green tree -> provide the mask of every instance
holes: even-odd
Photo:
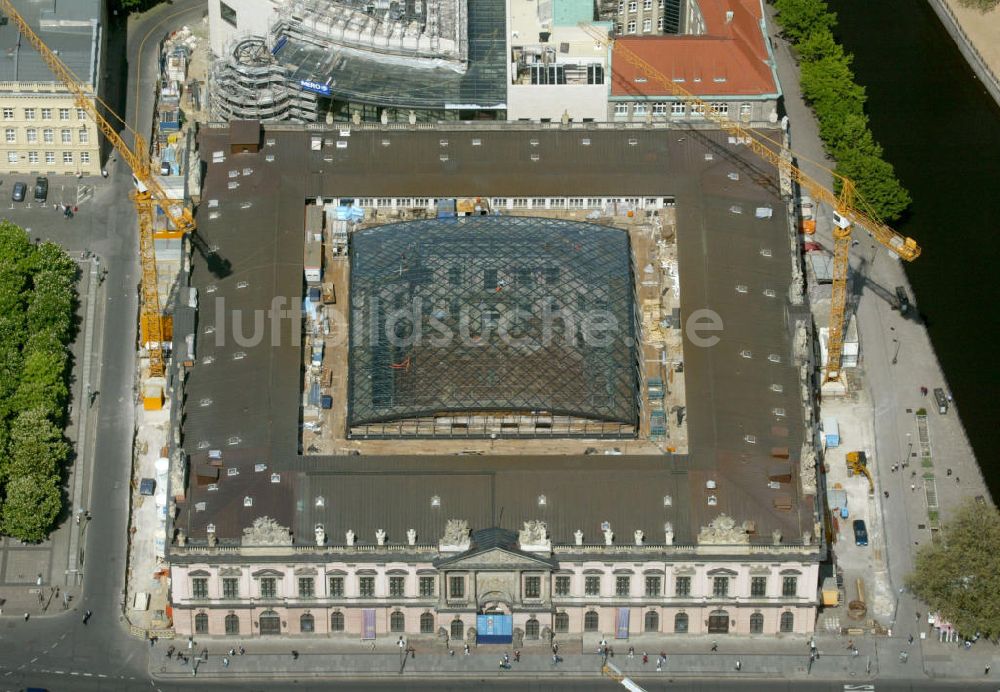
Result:
[[[839,60],[846,59],[849,65],[850,60],[845,53],[843,48],[835,39],[829,28],[823,27],[810,33],[796,45],[796,51],[803,62],[813,62],[825,58],[831,58]]]
[[[62,276],[71,284],[75,278],[78,270],[76,264],[60,246],[54,243],[47,241],[37,245],[34,249],[24,260],[24,268],[27,273],[34,275],[44,271],[55,272]]]
[[[59,476],[30,475],[12,479],[7,483],[5,500],[0,521],[4,533],[23,541],[38,542],[46,538],[62,508],[62,495]]]
[[[858,193],[872,208],[880,219],[890,221],[898,219],[911,202],[910,195],[897,178],[893,167],[890,163],[879,157],[857,149],[845,149],[839,153],[836,171],[854,182]]]
[[[64,439],[60,430],[48,418],[44,410],[34,409],[19,413],[10,426],[5,454],[0,465],[0,476],[5,479],[34,475],[47,477],[60,474],[62,468],[69,457],[70,447]]]
[[[959,3],[963,6],[979,10],[980,12],[985,13],[994,9],[1000,2],[1000,0],[959,0]]]
[[[959,632],[970,636],[978,632],[985,636],[993,637],[1000,633],[1000,600],[995,596],[1000,590],[1000,513],[992,506],[982,505],[970,500],[959,508],[953,518],[942,527],[940,541],[924,545],[916,555],[914,571],[907,579],[908,586],[934,611],[938,611],[944,619],[954,624]]]
[[[43,409],[52,420],[61,420],[63,416],[68,394],[65,378],[67,358],[65,349],[47,350],[25,351],[19,386],[12,398],[13,409],[17,411],[33,409]]]
[[[24,230],[18,226],[4,219],[0,223],[0,266],[15,268],[24,274],[22,264],[32,253],[32,245],[29,241]]]
[[[775,0],[774,4],[785,36],[794,43],[798,43],[812,32],[825,29],[832,30],[836,24],[836,15],[828,11],[828,5],[822,0]]]
[[[70,278],[56,271],[50,270],[42,270],[33,277],[33,289],[30,295],[27,313],[28,326],[31,333],[48,330],[52,330],[63,344],[68,343],[71,334],[74,296]]]
[[[817,116],[822,119],[840,117],[849,113],[862,113],[866,97],[864,88],[854,83],[854,76],[850,67],[853,57],[846,55],[838,58],[830,57],[801,64],[801,75],[800,80],[803,96],[816,110]]]

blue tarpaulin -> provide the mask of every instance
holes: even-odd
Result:
[[[484,615],[477,615],[476,628],[477,626],[477,643],[490,644],[508,644],[512,642],[512,616],[508,615],[488,614]]]

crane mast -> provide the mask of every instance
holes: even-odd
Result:
[[[130,148],[116,128],[103,116],[97,106],[97,98],[91,98],[82,82],[44,42],[17,11],[10,0],[0,0],[0,9],[18,28],[52,72],[72,95],[77,106],[88,114],[108,141],[132,170],[135,189],[131,194],[138,218],[141,271],[142,275],[141,322],[144,327],[149,359],[149,377],[162,377],[166,371],[162,345],[164,337],[163,315],[159,303],[154,245],[155,210],[159,208],[176,231],[182,234],[192,233],[197,228],[192,215],[182,202],[171,201],[153,174],[147,144],[138,132],[133,132],[134,148]]]
[[[797,156],[782,144],[731,119],[666,76],[629,48],[615,41],[592,24],[580,24],[581,28],[599,43],[664,87],[674,96],[695,107],[704,118],[714,122],[761,158],[781,171],[818,201],[824,202],[834,210],[833,286],[829,321],[828,354],[824,375],[825,383],[840,380],[847,300],[847,286],[852,228],[858,225],[881,244],[906,261],[914,261],[922,251],[913,239],[903,236],[877,219],[877,215],[857,193],[851,180],[832,171],[827,170],[840,184],[839,196],[793,163]]]

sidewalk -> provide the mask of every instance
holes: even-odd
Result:
[[[197,676],[202,677],[335,677],[439,676],[528,675],[533,677],[551,675],[575,677],[598,675],[604,659],[595,649],[581,652],[581,641],[563,642],[559,648],[560,663],[553,665],[550,647],[540,642],[527,643],[521,650],[521,660],[515,663],[510,646],[488,645],[473,647],[469,656],[464,655],[461,643],[453,646],[454,655],[449,655],[441,641],[411,639],[408,644],[415,649],[413,658],[404,659],[394,639],[379,640],[374,651],[368,643],[283,638],[245,641],[224,639],[196,641],[187,665],[166,657],[168,643],[159,641],[150,651],[149,669],[153,678],[191,677],[195,658],[207,647],[209,660],[197,662]],[[688,639],[662,635],[610,641],[616,655],[607,659],[627,674],[637,677],[788,677],[868,680],[878,673],[878,655],[873,647],[858,642],[859,656],[850,655],[844,638],[816,639],[820,657],[810,668],[808,638],[798,637],[776,641],[774,637],[749,640],[727,637],[718,639],[718,652],[711,652],[711,638],[696,635]],[[661,650],[668,655],[661,671],[656,670],[657,658]],[[510,655],[510,669],[502,670],[499,666],[505,652]],[[189,654],[185,640],[172,642],[179,652]],[[227,656],[230,648],[238,649],[246,646],[246,655]],[[628,646],[636,648],[634,658],[627,657]],[[648,663],[642,663],[643,650],[648,654]],[[296,660],[291,651],[300,653]],[[230,658],[226,668],[223,658]],[[919,672],[907,671],[911,677]]]

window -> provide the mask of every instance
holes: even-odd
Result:
[[[8,163],[14,164],[18,163],[19,159],[18,152],[14,151],[8,151],[7,154]]]
[[[202,612],[195,615],[194,624],[194,630],[196,634],[208,634],[208,614]]]
[[[83,120],[87,118],[85,109],[81,108],[77,108],[76,111],[78,120]]]
[[[240,631],[239,618],[236,614],[230,613],[225,618],[225,635],[238,635]]]
[[[62,152],[62,160],[64,165],[71,165],[73,162],[73,152]]]
[[[569,617],[567,613],[556,613],[554,617],[554,631],[557,633],[567,633],[569,630]]]
[[[395,597],[403,597],[405,594],[404,577],[400,576],[391,576],[389,579],[389,595]]]
[[[37,164],[39,160],[39,156],[37,151],[28,151],[28,159],[29,163],[33,164]]]
[[[38,139],[37,130],[36,128],[26,128],[26,138],[28,143],[37,143]]]
[[[794,616],[792,612],[785,611],[781,614],[780,621],[780,631],[783,633],[789,633],[793,631],[794,627]]]
[[[536,64],[530,66],[531,84],[566,84],[565,67],[561,65],[548,65]]]
[[[10,120],[14,119],[14,108],[3,108],[3,120]]]
[[[35,108],[24,108],[24,116],[26,120],[34,120],[36,112],[35,113]]]
[[[729,577],[723,576],[718,576],[713,578],[713,597],[728,597],[729,581]]]
[[[90,152],[80,152],[80,160],[81,164],[90,164]]]
[[[450,637],[454,640],[461,640],[464,636],[464,624],[462,620],[457,618],[450,623]]]
[[[539,622],[536,618],[532,617],[525,622],[525,638],[530,639],[538,639],[540,630]]]
[[[645,581],[645,595],[648,597],[655,597],[661,595],[661,577],[657,576],[646,576]]]
[[[58,113],[59,111],[59,120],[65,121],[70,119],[70,108],[59,108]]]
[[[314,577],[298,577],[298,593],[300,598],[311,598],[315,596]]]
[[[314,616],[308,613],[305,613],[300,618],[300,633],[313,633],[315,630],[315,623]]]
[[[260,597],[266,599],[275,598],[277,590],[276,587],[276,579],[273,577],[264,577],[260,579]]]
[[[615,25],[615,34],[617,35],[621,35],[622,33],[622,23],[618,21]]]
[[[652,18],[647,18],[643,20],[643,32],[650,32],[652,29]]]
[[[751,597],[766,597],[766,587],[767,577],[751,577]]]
[[[15,128],[6,128],[5,133],[5,138],[7,143],[16,143],[16,132]]]
[[[793,576],[785,576],[782,580],[782,595],[786,597],[793,597],[797,596],[797,577]]]
[[[672,117],[684,117],[686,110],[686,105],[682,102],[676,102],[671,104],[670,112]]]
[[[752,108],[751,104],[747,103],[741,103],[739,109],[739,116],[741,121],[748,122],[751,120]]]
[[[556,596],[570,596],[570,576],[557,576],[555,579],[554,592]]]
[[[332,576],[328,578],[329,592],[330,597],[340,598],[344,597],[344,577],[340,576]]]
[[[435,594],[435,577],[429,576],[424,576],[419,578],[419,595],[422,597],[433,597]]]
[[[619,116],[623,116],[628,114],[628,104],[624,103],[616,103],[614,106],[614,115]]]
[[[61,132],[61,143],[66,144],[72,144],[72,134],[71,130],[67,129],[63,129]]]
[[[759,634],[763,632],[764,616],[760,613],[753,613],[750,617],[750,633],[755,634]]]
[[[594,632],[598,631],[599,623],[599,614],[595,611],[588,611],[584,617],[584,632]]]
[[[654,115],[661,116],[666,115],[667,111],[667,104],[663,102],[659,102],[652,105],[652,111]]]
[[[600,576],[587,576],[585,579],[585,595],[592,596],[596,596],[600,595]]]
[[[434,634],[434,615],[431,613],[423,613],[420,617],[420,634]]]
[[[235,9],[225,3],[220,1],[219,5],[220,9],[220,15],[222,20],[234,27],[237,27],[237,13]]]
[[[627,29],[626,34],[635,34],[637,25],[635,20],[629,20],[627,24]]]
[[[223,598],[230,599],[234,599],[239,598],[239,578],[227,577],[222,579],[223,593]]]
[[[729,105],[726,103],[717,102],[710,104],[711,112],[714,115],[728,117]]]
[[[55,153],[48,150],[45,154],[45,163],[51,165],[55,163]]]
[[[691,116],[697,118],[704,117],[705,110],[704,109],[704,104],[692,104],[691,111]]]
[[[204,577],[197,577],[192,579],[192,597],[194,598],[203,599],[208,598],[208,579]]]
[[[530,576],[525,577],[524,592],[525,598],[533,599],[537,599],[541,597],[541,578],[537,576]]]
[[[644,632],[651,633],[659,632],[659,619],[658,614],[654,611],[648,611],[644,617]]]
[[[52,120],[52,108],[41,108],[41,120]]]
[[[691,578],[686,576],[681,576],[676,578],[675,595],[679,597],[690,595]]]
[[[46,143],[54,143],[54,130],[47,128],[43,130],[43,141]]]
[[[616,587],[615,592],[617,596],[630,596],[630,576],[617,576],[615,582]]]
[[[462,599],[465,595],[465,581],[464,577],[456,576],[449,577],[449,597],[455,599]]]
[[[272,610],[266,610],[259,615],[258,622],[258,628],[261,635],[281,635],[282,621],[278,613]]]
[[[633,107],[633,114],[637,116],[645,115],[647,111],[647,107],[645,103],[636,103]]]
[[[663,17],[659,17],[657,20],[657,31],[662,32],[664,31],[664,27],[665,21]]]
[[[687,633],[688,631],[689,619],[687,613],[679,613],[675,615],[674,622],[674,633]]]
[[[372,576],[363,576],[359,578],[359,593],[361,597],[374,597],[375,593],[375,578]]]
[[[643,5],[643,9],[646,10],[651,10],[652,8],[652,0],[644,0]]]
[[[637,11],[638,7],[638,5],[637,0],[631,0],[628,5],[628,9],[630,13],[633,13]]]
[[[345,618],[342,612],[339,611],[331,613],[331,631],[336,632],[343,632],[345,628]]]
[[[587,65],[587,72],[588,84],[604,84],[604,67],[601,65]]]
[[[528,202],[527,198],[513,198],[512,203],[513,208],[528,208]]]
[[[390,616],[390,631],[396,633],[400,633],[405,631],[405,617],[403,613],[398,611],[393,611]]]

